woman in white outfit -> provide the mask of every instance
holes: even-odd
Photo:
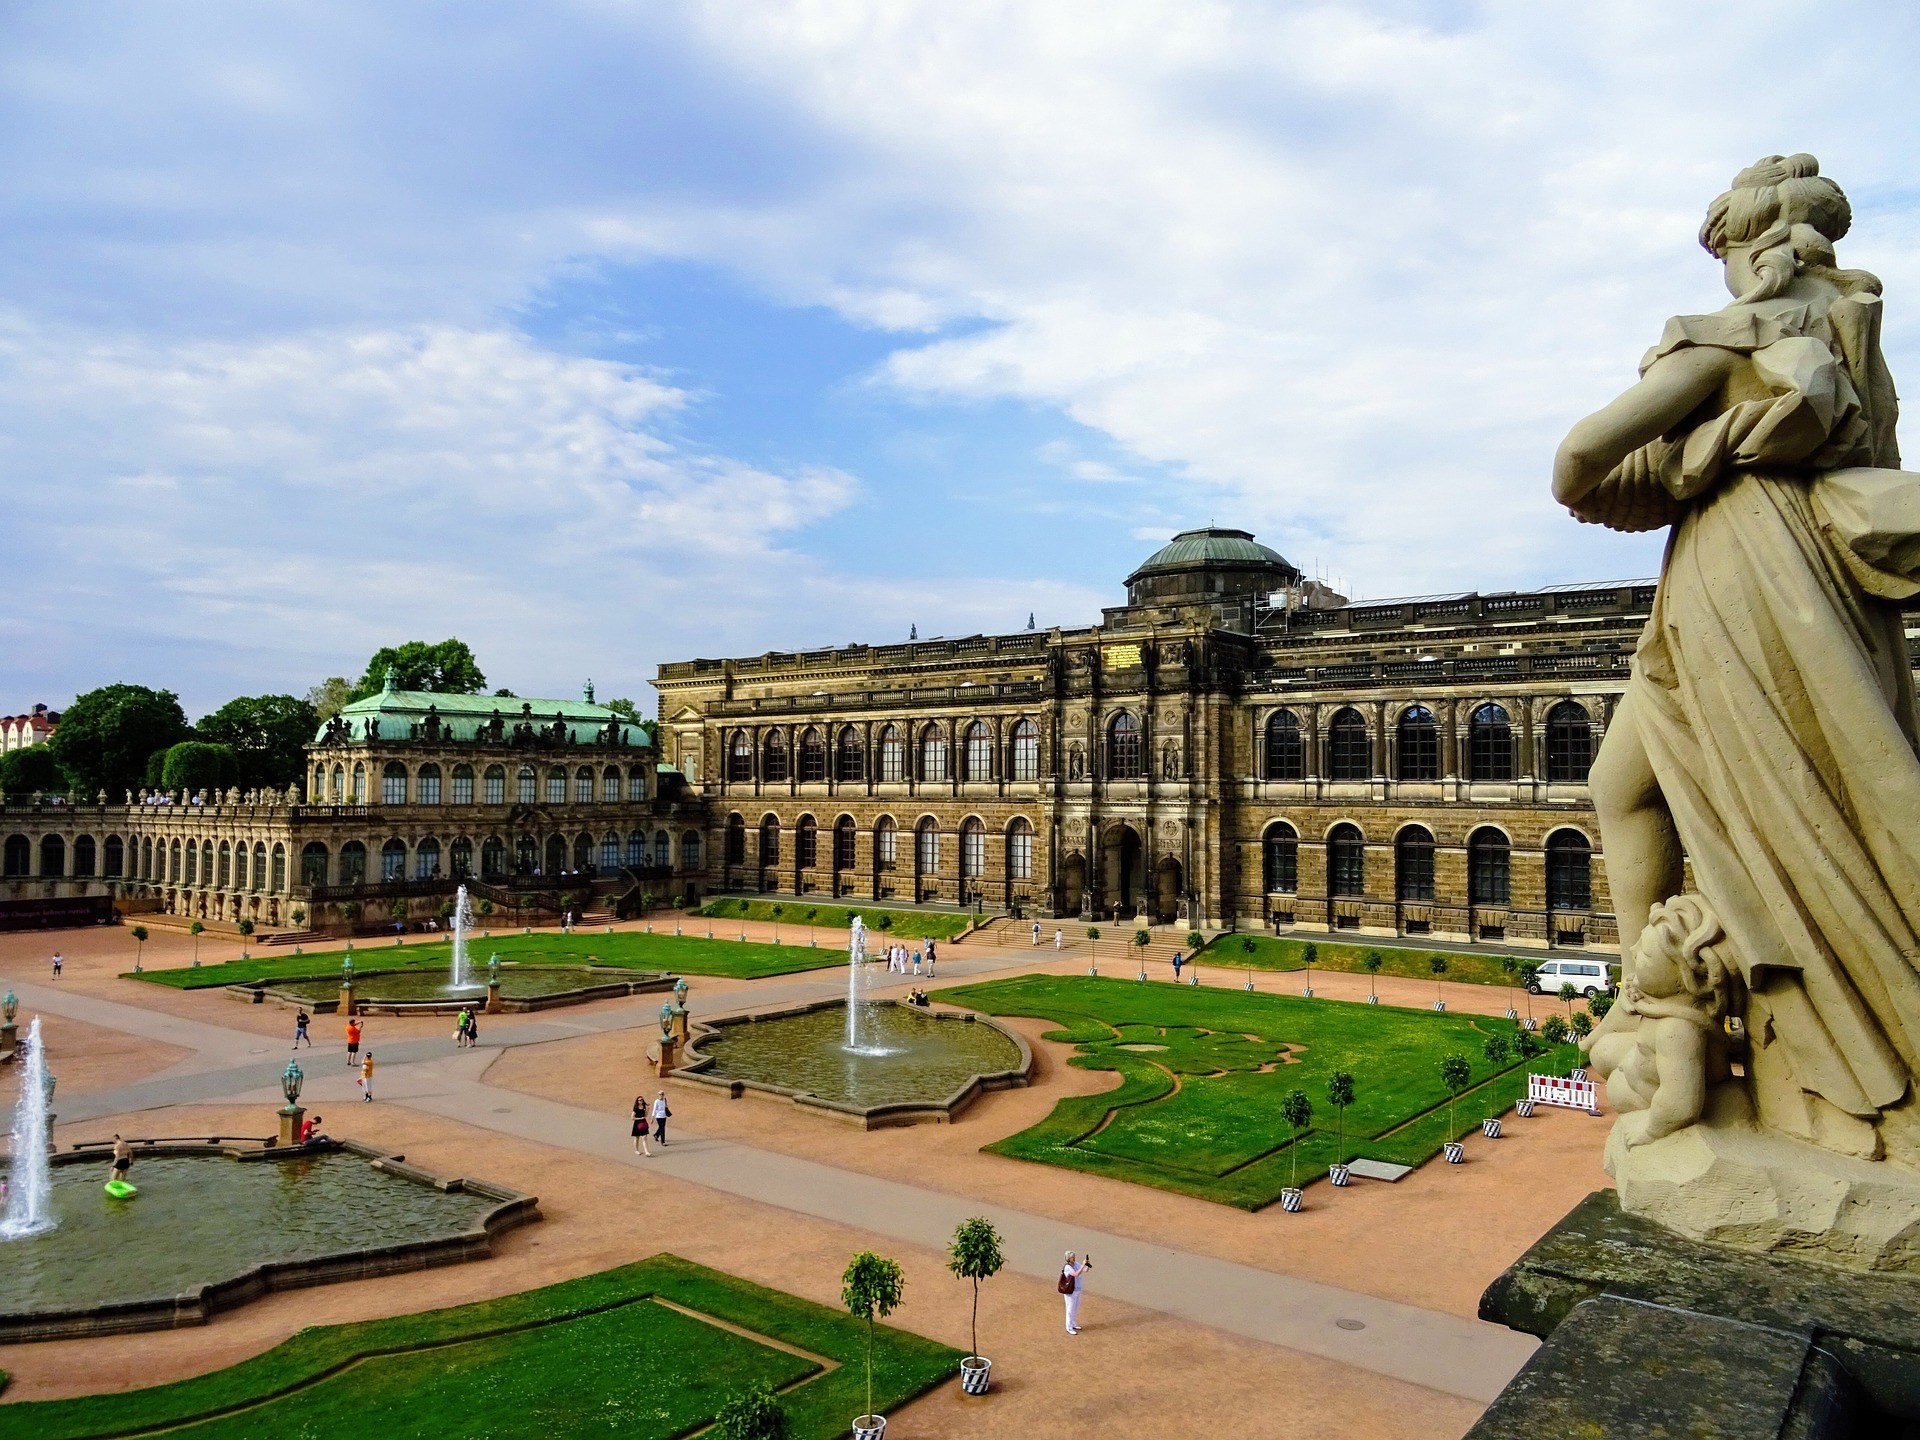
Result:
[[[1064,1299],[1066,1332],[1071,1336],[1079,1333],[1078,1316],[1084,1285],[1083,1275],[1091,1266],[1090,1256],[1077,1262],[1074,1252],[1067,1251],[1058,1287]]]

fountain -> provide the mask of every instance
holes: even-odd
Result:
[[[471,980],[468,950],[468,930],[473,920],[466,886],[462,884],[457,888],[452,918],[452,954],[451,977],[447,989],[462,990],[477,988]]]
[[[850,923],[848,993],[845,1026],[845,1048],[855,1053],[862,1053],[862,1007],[860,1001],[861,980],[865,962],[865,926],[862,917],[855,915]]]
[[[48,1141],[51,1082],[42,1045],[40,1017],[36,1016],[29,1025],[23,1058],[24,1062],[13,1130],[12,1155],[4,1210],[0,1210],[0,1240],[18,1240],[45,1232],[55,1226],[51,1204]]]

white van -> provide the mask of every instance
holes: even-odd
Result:
[[[1585,997],[1612,992],[1616,987],[1614,967],[1602,960],[1558,959],[1541,963],[1528,987],[1530,993],[1557,995],[1564,984],[1572,984],[1577,994]]]

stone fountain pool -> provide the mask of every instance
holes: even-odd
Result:
[[[503,965],[499,971],[502,1006],[509,1011],[533,1010],[616,996],[671,990],[675,977],[664,973],[617,968],[556,965]],[[356,1008],[364,1011],[407,1010],[422,1013],[451,1013],[463,1007],[483,1005],[488,1000],[484,969],[478,982],[457,987],[451,969],[412,967],[388,970],[370,968],[352,973]],[[338,975],[253,982],[231,988],[250,997],[254,994],[324,1013],[337,1009],[341,983]]]

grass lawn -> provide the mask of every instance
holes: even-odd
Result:
[[[1300,1183],[1322,1176],[1333,1161],[1364,1156],[1414,1166],[1525,1093],[1526,1072],[1563,1071],[1572,1051],[1494,1066],[1482,1052],[1489,1035],[1517,1033],[1516,1023],[1503,1019],[1150,982],[1084,977],[1027,976],[940,991],[936,998],[995,1014],[1044,1018],[1062,1026],[1047,1037],[1080,1045],[1072,1065],[1120,1073],[1122,1086],[1103,1094],[1065,1099],[1039,1124],[987,1147],[991,1152],[1111,1176],[1253,1210],[1272,1204],[1297,1171]],[[1305,1091],[1314,1106],[1313,1124],[1298,1142],[1279,1114],[1282,1095],[1293,1088]],[[1456,1051],[1469,1061],[1472,1079],[1449,1115],[1439,1062]],[[1341,1123],[1326,1099],[1328,1077],[1342,1069],[1354,1075],[1356,1098]]]
[[[845,1433],[851,1417],[864,1410],[864,1325],[839,1312],[662,1254],[639,1263],[508,1297],[414,1315],[303,1330],[261,1356],[188,1380],[111,1395],[0,1406],[0,1440],[78,1440],[82,1437],[166,1434],[208,1440],[284,1435],[320,1440],[479,1435],[515,1440],[591,1435],[667,1440],[708,1424],[732,1392],[758,1380],[783,1390],[795,1440],[822,1440]],[[883,1413],[956,1374],[960,1351],[882,1325],[875,1338],[875,1398]],[[809,1353],[800,1356],[754,1336]]]
[[[971,917],[963,914],[897,909],[852,907],[795,900],[771,901],[726,896],[709,902],[699,913],[703,916],[738,919],[742,918],[793,926],[799,932],[807,923],[807,912],[814,911],[813,925],[846,929],[858,914],[870,931],[882,932],[905,939],[920,938],[949,939],[965,929]],[[880,923],[884,916],[891,922],[883,927]],[[777,917],[773,912],[777,906],[781,912]]]
[[[1536,962],[1494,954],[1314,940],[1307,941],[1271,936],[1223,935],[1201,953],[1201,963],[1279,971],[1304,970],[1304,952],[1308,945],[1316,947],[1315,969],[1365,974],[1363,959],[1371,950],[1383,959],[1379,974],[1428,980],[1435,978],[1430,964],[1436,954],[1447,960],[1447,970],[1440,978],[1446,981],[1515,987],[1515,1006],[1521,1005],[1517,973],[1510,977],[1501,963],[1510,958],[1515,964],[1540,963],[1549,957],[1543,953]]]
[[[495,953],[505,962],[525,964],[603,965],[640,970],[756,979],[846,963],[844,952],[827,946],[743,943],[733,939],[625,931],[605,933],[543,931],[532,934],[496,934],[488,938],[472,937],[470,951],[478,965]],[[214,965],[143,971],[135,978],[182,989],[195,989],[265,979],[322,978],[339,975],[344,949],[295,955],[277,951]],[[450,964],[451,940],[397,946],[371,941],[353,949],[355,971],[447,968]],[[690,918],[682,922],[687,929],[706,926]]]

